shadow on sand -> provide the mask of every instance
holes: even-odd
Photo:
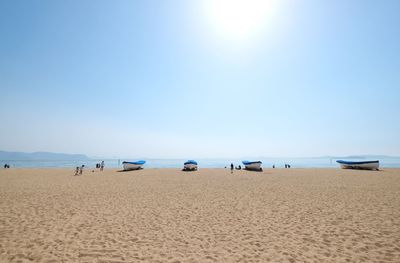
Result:
[[[180,171],[187,172],[194,172],[199,171],[197,169],[193,170],[183,169]]]
[[[143,170],[143,168],[138,168],[140,169],[125,170],[117,170],[117,172],[130,172],[134,171]]]
[[[245,168],[241,170],[252,172],[263,172],[263,169],[262,168],[258,170],[251,169],[247,169]]]

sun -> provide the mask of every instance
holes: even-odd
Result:
[[[216,33],[221,36],[239,41],[244,41],[255,36],[263,30],[271,20],[276,8],[276,0],[207,0],[205,3],[205,10],[211,26]]]

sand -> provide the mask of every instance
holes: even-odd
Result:
[[[73,169],[1,169],[0,174],[0,262],[216,262],[400,262],[400,169],[386,169],[382,171],[362,171],[331,169],[268,169],[262,172],[235,171],[232,176],[228,169],[201,169],[197,172],[183,172],[177,169],[150,169],[128,172],[109,170],[93,173],[86,170],[82,176],[73,176]]]

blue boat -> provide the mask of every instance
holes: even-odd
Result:
[[[135,170],[142,169],[142,166],[147,162],[143,160],[138,160],[140,161],[129,162],[125,161],[121,164],[123,164],[123,169],[126,170]]]
[[[196,170],[198,169],[197,165],[198,167],[198,163],[196,161],[192,160],[189,160],[185,162],[184,165],[184,170],[187,171],[191,171]]]
[[[242,162],[245,167],[245,169],[250,170],[256,170],[260,171],[263,169],[261,168],[262,162],[260,161],[242,161]]]
[[[359,169],[374,170],[378,170],[379,168],[379,160],[371,161],[353,161],[337,160],[337,164],[338,162],[340,164],[342,169]]]

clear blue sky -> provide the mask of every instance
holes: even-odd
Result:
[[[265,7],[248,8],[242,4],[232,8],[227,1],[216,7],[208,1],[98,1],[38,1],[4,0],[0,2],[0,88],[1,92],[0,115],[0,150],[19,151],[48,151],[85,154],[99,156],[174,158],[265,156],[302,156],[372,154],[400,155],[400,1],[394,0],[330,0],[279,1]],[[271,8],[260,15],[261,8]]]

